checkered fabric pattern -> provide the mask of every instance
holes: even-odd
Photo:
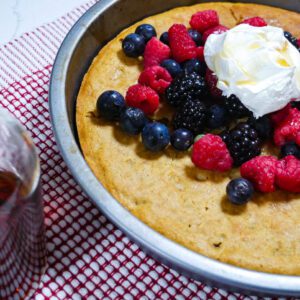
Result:
[[[22,36],[6,45],[0,47],[0,103],[20,120],[31,133],[34,143],[38,148],[41,161],[43,198],[45,209],[46,234],[48,255],[48,267],[40,285],[32,299],[40,299],[160,299],[258,299],[255,297],[248,297],[213,288],[183,276],[156,261],[147,255],[108,220],[101,213],[89,200],[74,180],[60,154],[55,142],[50,122],[48,106],[48,97],[49,79],[53,62],[58,49],[65,35],[74,23],[97,0],[92,0],[59,19]]]

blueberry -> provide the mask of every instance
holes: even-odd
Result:
[[[144,37],[135,33],[133,33],[126,36],[122,43],[122,47],[125,54],[130,57],[137,57],[141,56],[144,52],[145,48],[145,41]]]
[[[256,119],[253,117],[250,118],[249,122],[256,130],[259,136],[262,140],[266,140],[271,139],[271,138],[273,134],[273,127],[270,119],[269,116],[266,115],[257,119]]]
[[[101,94],[98,99],[97,102],[96,107],[97,105],[97,111],[99,112],[100,116],[108,120],[118,120],[122,111],[125,109],[125,102],[124,98],[119,92],[111,90],[108,90]]]
[[[201,75],[204,75],[206,71],[206,64],[203,62],[197,59],[192,59],[183,63],[183,67],[184,71],[188,74],[195,72]]]
[[[234,179],[229,182],[226,189],[227,195],[231,203],[238,205],[240,205],[244,204],[248,202],[252,196],[254,192],[254,189],[252,183],[246,179],[242,178],[236,178],[238,179]]]
[[[184,151],[190,148],[190,147],[193,143],[194,138],[192,132],[186,129],[178,129],[174,131],[171,136],[171,144],[176,150],[180,151]]]
[[[182,69],[179,63],[178,63],[174,60],[170,59],[166,59],[161,62],[161,66],[167,70],[173,78],[177,76],[182,73]]]
[[[149,123],[143,128],[142,133],[142,141],[146,149],[147,149],[153,152],[157,152],[162,150],[168,145],[170,140],[170,136],[168,128],[164,124],[156,122],[152,122],[154,123]]]
[[[300,148],[296,143],[292,142],[289,142],[285,144],[281,147],[281,157],[285,157],[289,155],[292,155],[299,159],[300,159]]]
[[[138,108],[132,107],[128,107],[121,113],[120,118],[120,125],[123,131],[130,135],[135,135],[141,132],[144,126],[147,124],[148,120],[146,116],[142,110]]]
[[[148,24],[143,24],[141,25],[140,25],[136,28],[135,33],[139,35],[144,37],[146,44],[152,37],[156,37],[157,35],[155,28],[152,25]]]
[[[196,44],[197,46],[201,46],[202,42],[202,36],[198,31],[193,29],[189,29],[188,32],[190,36]]]
[[[161,42],[167,45],[169,45],[169,37],[168,32],[165,32],[161,34],[160,39]]]
[[[226,109],[224,106],[217,104],[213,104],[208,110],[209,119],[208,120],[208,127],[212,129],[216,129],[226,125],[228,120],[228,114]]]

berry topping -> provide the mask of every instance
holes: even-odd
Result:
[[[257,156],[261,153],[261,141],[256,130],[247,123],[240,123],[227,134],[229,135],[223,135],[224,140],[227,146],[234,161],[234,166],[240,166],[245,162]]]
[[[128,107],[121,113],[120,120],[120,125],[123,131],[131,135],[135,135],[141,132],[143,128],[148,122],[148,120],[144,113],[141,109],[133,107]]]
[[[300,159],[300,148],[296,143],[292,142],[289,142],[281,146],[281,150],[280,153],[282,158],[287,156],[292,155],[299,159]]]
[[[216,129],[226,125],[228,122],[228,113],[226,109],[223,105],[215,104],[214,103],[208,110],[208,119],[207,126],[211,129]]]
[[[207,112],[206,107],[204,103],[200,101],[195,101],[190,99],[182,105],[174,115],[173,124],[174,129],[184,128],[189,130],[191,131],[196,135],[202,132],[206,124],[207,116]]]
[[[150,87],[157,92],[161,94],[162,94],[166,91],[165,90],[170,84],[172,80],[171,76],[167,70],[160,66],[153,66],[146,69],[141,73],[138,81],[139,83]]]
[[[193,146],[192,155],[192,161],[197,167],[202,169],[218,171],[222,172],[230,170],[233,162],[226,145],[219,136],[211,134],[206,134],[195,142]]]
[[[251,113],[241,102],[235,95],[231,95],[230,97],[224,97],[224,104],[230,116],[234,118],[241,118],[246,117],[251,115]]]
[[[166,99],[169,104],[175,107],[177,107],[183,104],[189,99],[200,99],[206,92],[206,87],[205,83],[204,78],[197,74],[198,73],[193,73],[189,74],[183,73],[175,78],[167,89],[166,92]]]
[[[144,86],[140,84],[135,84],[137,85],[130,86],[128,90],[125,97],[127,105],[139,108],[145,113],[148,114],[153,114],[157,109],[159,105],[159,97],[157,93],[152,89],[150,87]]]
[[[108,120],[118,120],[122,111],[125,109],[125,103],[124,98],[119,92],[111,90],[102,93],[98,98],[96,106],[100,116]]]
[[[146,149],[147,149],[153,152],[157,152],[162,150],[169,144],[170,138],[169,131],[167,127],[164,124],[156,122],[152,122],[154,123],[150,123],[146,124],[142,131],[142,141]]]
[[[271,138],[273,134],[273,128],[272,123],[269,116],[267,115],[264,116],[257,119],[256,119],[253,117],[252,116],[249,120],[249,124],[257,130],[258,135],[263,141],[271,139]]]
[[[251,181],[255,189],[262,192],[271,192],[275,191],[275,178],[277,158],[273,156],[258,156],[246,162],[240,167],[241,176]]]
[[[289,109],[288,113],[284,120],[280,122],[275,129],[274,134],[274,141],[277,146],[281,146],[287,142],[293,141],[297,144],[300,145],[300,111],[296,108],[293,108]]]
[[[202,43],[202,36],[197,30],[193,29],[189,29],[188,32],[190,36],[196,44],[198,46],[200,46]]]
[[[180,63],[187,60],[197,57],[196,44],[190,36],[185,26],[181,24],[174,24],[169,30],[168,32],[169,36],[169,42],[172,53],[175,60]]]
[[[193,143],[193,133],[190,131],[186,129],[178,129],[174,131],[171,136],[171,144],[176,150],[180,151],[184,151],[190,148],[190,147]]]
[[[210,28],[219,25],[219,18],[217,12],[214,10],[204,10],[206,11],[201,11],[194,14],[193,14],[191,19],[190,22],[191,27],[201,33],[203,33]]]
[[[122,42],[122,48],[126,56],[131,57],[135,57],[135,58],[140,56],[143,55],[145,48],[145,39],[141,36],[137,34],[133,33],[128,35],[127,35],[123,41]]]
[[[278,187],[284,190],[291,192],[299,193],[300,191],[300,160],[291,155],[289,155],[277,162],[276,169],[276,183]]]
[[[290,32],[286,31],[284,33],[285,38],[294,46],[298,49],[299,49],[298,41],[296,37],[293,36]]]
[[[195,72],[203,76],[205,75],[206,70],[206,66],[205,62],[203,62],[198,59],[192,59],[183,63],[183,68],[186,73],[191,73]]]
[[[287,105],[282,109],[271,114],[270,117],[273,124],[273,125],[277,126],[278,125],[285,120],[285,119],[289,113],[289,112],[292,107],[290,103]]]
[[[165,32],[161,34],[160,39],[161,42],[167,45],[169,45],[169,37],[168,32]]]
[[[211,70],[207,68],[205,78],[206,83],[208,87],[210,93],[212,97],[216,98],[220,98],[222,95],[222,91],[218,88],[217,87],[218,78],[217,77]]]
[[[177,76],[182,73],[182,69],[179,63],[172,59],[167,59],[162,61],[161,66],[167,70],[173,78]]]
[[[250,200],[253,195],[254,191],[254,189],[251,183],[251,182],[246,179],[242,178],[236,178],[238,179],[234,179],[229,182],[226,189],[227,195],[228,198],[231,203],[237,205],[241,205],[245,204]]]
[[[136,28],[135,33],[140,35],[144,37],[146,44],[152,37],[156,37],[157,35],[155,28],[152,25],[148,24],[143,24],[141,25],[140,25]]]
[[[218,26],[213,27],[204,32],[202,38],[203,42],[205,43],[208,37],[212,34],[220,34],[224,32],[228,31],[228,28],[222,25],[218,25]]]
[[[204,47],[202,46],[198,46],[196,50],[197,50],[197,57],[199,60],[204,62],[205,61],[204,54]]]
[[[264,19],[260,17],[250,17],[252,18],[248,18],[242,21],[240,24],[248,24],[255,27],[263,27],[268,25]]]
[[[157,39],[157,38],[154,37],[150,39],[145,48],[144,57],[144,68],[151,67],[151,66],[160,65],[160,63],[164,60],[169,58],[171,53],[170,48],[166,45]]]

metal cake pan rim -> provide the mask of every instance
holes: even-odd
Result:
[[[113,4],[123,0],[102,0],[90,8],[73,26],[64,40],[58,52],[54,63],[50,81],[49,98],[50,113],[56,141],[65,161],[76,180],[96,206],[115,224],[148,253],[162,262],[184,274],[200,280],[235,291],[246,292],[252,294],[279,295],[300,296],[300,276],[295,276],[271,274],[245,269],[215,260],[192,251],[165,237],[152,229],[134,216],[114,198],[109,193],[96,178],[83,157],[72,131],[68,116],[65,91],[66,78],[67,72],[72,55],[78,44],[90,25]]]

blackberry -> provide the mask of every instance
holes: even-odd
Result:
[[[175,114],[173,120],[173,125],[174,129],[177,129],[182,128],[187,129],[191,131],[196,135],[198,134],[202,131],[206,124],[207,116],[207,111],[206,107],[204,103],[200,101],[194,101],[190,99],[182,105]]]
[[[230,116],[234,118],[241,118],[246,117],[251,115],[251,113],[241,102],[235,95],[231,95],[230,97],[224,97],[224,103],[227,110]]]
[[[194,100],[198,99],[206,93],[206,88],[205,81],[203,77],[194,72],[189,74],[185,73],[179,75],[172,81],[171,85],[167,88],[166,93],[166,99],[169,104],[175,107],[178,107],[183,104],[189,99]]]
[[[272,138],[273,132],[273,128],[272,123],[269,116],[267,115],[264,116],[257,119],[256,119],[253,117],[249,118],[249,123],[257,132],[260,138],[264,141],[265,141]]]
[[[285,38],[294,46],[299,50],[298,44],[297,42],[297,38],[293,36],[290,32],[286,31],[284,33]]]
[[[249,123],[243,122],[244,123],[239,123],[236,127],[229,131],[228,135],[225,134],[223,138],[234,161],[234,165],[237,167],[241,165],[245,162],[260,154],[261,152],[261,140],[259,137],[258,133]]]

